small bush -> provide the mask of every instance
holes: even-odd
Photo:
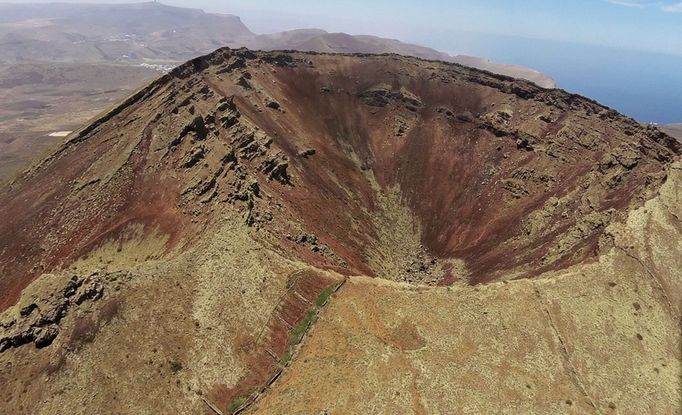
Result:
[[[170,361],[170,370],[175,374],[179,372],[183,367],[181,363],[176,361],[172,361],[171,363]]]
[[[244,397],[238,397],[229,404],[228,409],[229,413],[234,414],[237,410],[241,408],[244,403],[246,402],[246,398]]]

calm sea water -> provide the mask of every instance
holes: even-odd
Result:
[[[671,123],[682,123],[682,55],[670,55],[650,53],[596,46],[522,38],[464,33],[441,33],[425,37],[423,41],[443,50],[485,57],[497,62],[514,63],[534,68],[553,76],[559,87],[594,99],[642,122]]]

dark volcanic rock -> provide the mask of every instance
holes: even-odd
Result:
[[[38,306],[34,303],[27,305],[20,310],[20,315],[23,317],[28,317],[33,311],[38,309]]]
[[[19,313],[19,319],[7,323],[1,322],[2,331],[0,331],[0,352],[32,343],[38,348],[43,348],[51,345],[60,332],[60,326],[64,320],[74,308],[83,307],[87,304],[100,300],[105,294],[105,285],[103,281],[108,281],[112,284],[120,284],[125,283],[129,276],[121,273],[107,274],[94,273],[87,277],[74,276],[68,280],[63,289],[41,300],[37,303],[32,303],[22,308]]]
[[[40,349],[51,345],[53,341],[59,333],[58,327],[53,325],[37,329],[35,334],[34,341],[35,346]]]
[[[399,102],[403,103],[404,107],[410,111],[415,112],[420,109],[423,105],[422,101],[414,94],[403,87],[398,90],[393,90],[391,86],[386,84],[381,84],[362,92],[358,95],[367,105],[377,107],[384,107],[395,104]]]
[[[281,105],[276,101],[270,98],[267,98],[266,101],[266,107],[277,110],[279,110],[281,109]]]

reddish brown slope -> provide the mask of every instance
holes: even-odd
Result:
[[[72,262],[76,258],[87,253],[104,241],[121,237],[128,225],[141,224],[147,233],[157,229],[170,237],[168,247],[172,248],[186,225],[186,219],[180,216],[175,204],[178,198],[177,185],[155,173],[143,174],[149,150],[149,132],[144,128],[138,142],[126,143],[130,148],[124,166],[109,166],[111,178],[87,174],[98,161],[109,159],[119,151],[122,143],[109,140],[86,140],[75,145],[66,145],[26,180],[21,180],[15,184],[2,196],[3,214],[7,219],[1,228],[3,262],[0,266],[0,291],[6,293],[0,300],[2,309],[14,301],[21,290],[36,276]]]
[[[438,261],[464,259],[471,282],[489,281],[507,271],[526,276],[576,263],[593,255],[605,225],[651,195],[664,178],[664,167],[679,155],[680,144],[653,128],[647,128],[591,101],[560,91],[547,91],[528,83],[453,65],[395,56],[320,55],[299,53],[257,53],[224,49],[186,64],[142,90],[99,121],[80,132],[51,157],[0,195],[0,216],[9,219],[0,224],[0,290],[4,309],[35,276],[67,264],[105,242],[126,237],[133,226],[142,225],[146,233],[167,236],[167,249],[179,248],[210,231],[210,223],[225,209],[239,209],[247,222],[272,234],[276,245],[315,265],[386,277],[386,268],[375,265],[395,260],[381,235],[399,233],[401,224],[377,219],[394,211],[409,212],[426,253]],[[399,205],[385,205],[383,196],[397,190]]]

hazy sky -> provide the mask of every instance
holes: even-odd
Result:
[[[166,4],[202,8],[207,11],[238,14],[252,30],[258,33],[305,27],[319,27],[331,31],[341,31],[357,34],[373,34],[417,41],[429,38],[429,33],[443,33],[447,31],[462,31],[509,35],[595,44],[655,52],[662,52],[682,55],[682,0],[432,0],[298,0],[294,1],[272,0],[164,0]],[[125,3],[131,1],[109,0],[74,1],[85,3]],[[37,2],[14,0],[19,3]]]

